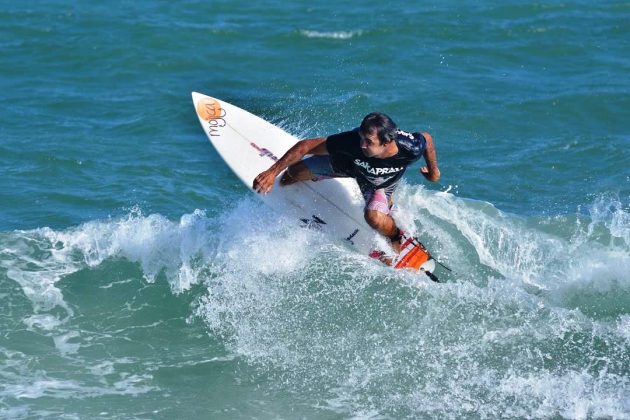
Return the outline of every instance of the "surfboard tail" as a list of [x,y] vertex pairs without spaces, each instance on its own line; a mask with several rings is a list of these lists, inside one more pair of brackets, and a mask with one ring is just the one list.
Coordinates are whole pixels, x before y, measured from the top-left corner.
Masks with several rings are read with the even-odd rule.
[[395,268],[408,268],[419,269],[427,262],[431,259],[431,256],[423,244],[413,237],[409,237],[404,240],[402,244],[400,253],[395,263]]
[[403,268],[416,270],[424,272],[432,281],[439,282],[438,278],[432,273],[435,268],[435,261],[424,245],[416,238],[403,236],[403,240],[400,253],[393,263],[394,268],[399,269]]

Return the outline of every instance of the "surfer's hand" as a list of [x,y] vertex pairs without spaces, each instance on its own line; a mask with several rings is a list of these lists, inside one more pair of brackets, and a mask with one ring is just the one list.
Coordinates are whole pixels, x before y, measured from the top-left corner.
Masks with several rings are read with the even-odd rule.
[[431,172],[427,166],[425,166],[420,169],[421,174],[428,180],[432,182],[436,182],[438,181],[440,177],[440,172],[437,168]]
[[258,175],[255,179],[253,183],[253,188],[256,192],[265,194],[271,191],[273,187],[277,174],[272,169],[268,169]]

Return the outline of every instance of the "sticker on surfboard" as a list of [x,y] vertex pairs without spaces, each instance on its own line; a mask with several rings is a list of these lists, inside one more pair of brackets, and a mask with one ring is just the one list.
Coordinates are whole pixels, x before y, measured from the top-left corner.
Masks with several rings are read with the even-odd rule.
[[216,99],[209,97],[202,97],[196,104],[196,110],[198,115],[201,119],[209,122],[214,120],[219,119],[225,116],[225,112],[222,108],[220,104]]

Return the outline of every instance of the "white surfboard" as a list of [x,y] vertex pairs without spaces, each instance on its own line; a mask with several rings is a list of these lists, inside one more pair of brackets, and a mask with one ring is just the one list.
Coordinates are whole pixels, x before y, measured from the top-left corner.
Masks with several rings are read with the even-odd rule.
[[[225,162],[243,183],[251,190],[254,179],[258,174],[267,169],[299,140],[280,128],[246,111],[223,101],[193,91],[192,98],[200,122],[210,142]],[[315,182],[301,182],[285,187],[279,186],[279,176],[272,191],[266,195],[256,194],[269,206],[277,211],[294,217],[304,225],[317,228],[356,249],[356,251],[367,255],[373,247],[376,233],[368,226],[363,217],[364,200],[355,180],[348,178],[339,178],[322,180]],[[430,258],[421,268],[426,271],[432,271],[435,266],[434,260]]]

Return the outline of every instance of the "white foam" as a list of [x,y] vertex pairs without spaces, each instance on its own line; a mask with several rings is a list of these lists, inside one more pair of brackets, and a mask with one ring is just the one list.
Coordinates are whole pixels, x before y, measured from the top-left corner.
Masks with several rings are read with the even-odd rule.
[[77,342],[71,342],[72,339],[80,338],[80,333],[76,331],[70,331],[63,334],[54,336],[53,338],[55,346],[59,351],[63,355],[73,354],[77,353],[81,346],[81,344]]
[[93,366],[89,367],[90,372],[95,376],[101,376],[111,375],[115,373],[114,362],[110,361],[105,361],[100,363]]
[[[59,378],[59,372],[56,367],[54,373],[49,373],[43,370],[36,356],[29,355],[0,348],[3,358],[3,362],[0,366],[0,376],[4,379],[0,389],[0,401],[13,400],[32,400],[42,398],[56,398],[60,399],[85,398],[112,395],[128,395],[135,396],[158,389],[153,384],[153,377],[149,374],[135,374],[117,371],[114,364],[126,364],[135,362],[131,359],[120,358],[113,361],[106,361],[92,367],[86,367],[87,371],[82,371],[83,359],[75,360],[71,366],[75,367],[79,374],[77,379],[65,379]],[[71,339],[66,337],[61,340]]]
[[625,314],[620,316],[617,323],[616,328],[616,333],[626,341],[626,345],[630,347],[630,314]]
[[33,304],[35,311],[47,311],[57,306],[65,309],[68,314],[72,315],[72,309],[65,304],[61,292],[55,285],[62,277],[75,271],[75,266],[67,261],[57,261],[53,254],[55,249],[51,249],[51,244],[40,237],[37,232],[17,232],[11,236],[0,260],[0,267],[7,269],[7,277],[19,283],[25,295]]
[[23,320],[24,324],[31,330],[38,329],[46,331],[52,331],[57,329],[64,321],[58,318],[58,317],[51,314],[35,314],[28,317]]
[[528,374],[524,376],[512,374],[507,376],[500,381],[498,391],[508,397],[514,398],[520,403],[505,407],[504,415],[508,417],[523,417],[544,418],[559,415],[565,418],[574,418],[579,419],[608,417],[613,418],[625,418],[630,409],[630,394],[628,390],[628,379],[612,375],[605,375],[601,377],[595,377],[585,371],[580,372],[572,371],[564,374],[554,374],[546,372],[538,374]]
[[136,396],[142,394],[147,393],[156,389],[154,386],[144,384],[152,381],[153,376],[149,374],[138,375],[137,373],[133,375],[129,375],[118,381],[113,384],[113,388],[117,395],[127,395]]
[[61,393],[62,394],[66,394],[82,390],[81,387],[76,381],[66,380],[44,379],[38,379],[28,383],[7,384],[2,392],[0,392],[0,395],[10,396],[19,399],[35,399],[45,396],[49,396]]
[[343,40],[352,38],[358,36],[362,35],[363,31],[359,30],[353,31],[339,31],[325,32],[310,30],[301,30],[299,33],[309,38],[313,38],[336,39]]
[[36,378],[23,378],[21,382],[17,383],[6,383],[0,391],[0,397],[7,397],[19,399],[35,399],[44,397],[63,398],[80,398],[113,395],[126,395],[135,396],[153,391],[157,389],[156,387],[148,384],[154,378],[150,375],[147,374],[143,375],[129,375],[111,385],[97,386],[89,386],[73,380],[61,380],[44,377]]
[[589,212],[591,217],[591,221],[588,227],[589,236],[592,236],[598,226],[603,225],[612,237],[622,239],[626,247],[626,252],[630,246],[630,208],[625,208],[617,195],[611,194],[602,194],[596,198],[594,202],[589,208]]

